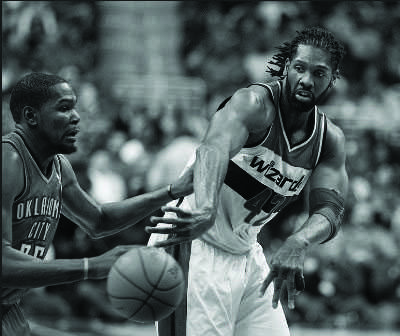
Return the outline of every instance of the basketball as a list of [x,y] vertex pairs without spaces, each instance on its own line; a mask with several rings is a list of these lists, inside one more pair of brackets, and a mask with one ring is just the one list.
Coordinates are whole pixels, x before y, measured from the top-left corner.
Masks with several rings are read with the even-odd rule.
[[166,253],[164,249],[152,247],[139,247],[131,250],[118,258],[110,270],[107,281],[107,293],[112,307],[124,317],[135,322],[152,322],[161,320],[171,314],[176,308],[183,298],[185,289],[185,282],[183,272],[180,266],[173,257]]

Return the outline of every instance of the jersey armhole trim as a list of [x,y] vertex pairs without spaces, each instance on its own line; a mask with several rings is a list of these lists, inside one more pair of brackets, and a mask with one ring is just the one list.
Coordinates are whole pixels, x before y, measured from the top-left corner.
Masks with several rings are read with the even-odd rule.
[[15,197],[14,202],[18,202],[28,191],[28,184],[29,186],[28,180],[28,176],[26,168],[26,163],[21,152],[17,147],[15,143],[14,143],[10,140],[4,140],[1,142],[10,144],[16,151],[20,158],[22,162],[24,178],[24,185],[21,192]]
[[315,165],[315,168],[318,164],[320,159],[324,144],[326,142],[327,124],[327,119],[325,114],[323,112],[322,116],[323,120],[322,121],[322,136],[320,141],[319,148]]

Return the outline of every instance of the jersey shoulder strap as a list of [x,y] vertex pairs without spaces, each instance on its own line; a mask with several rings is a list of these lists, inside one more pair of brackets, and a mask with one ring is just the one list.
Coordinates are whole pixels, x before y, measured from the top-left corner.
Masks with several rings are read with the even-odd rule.
[[18,201],[21,197],[27,193],[30,185],[30,176],[28,172],[27,164],[27,160],[26,153],[27,149],[20,135],[16,132],[12,132],[2,137],[2,143],[7,143],[11,145],[15,150],[18,154],[22,162],[23,171],[24,177],[24,185],[21,192],[16,196],[15,200]]
[[273,81],[265,83],[261,82],[258,82],[250,84],[249,86],[255,85],[260,86],[266,89],[271,94],[275,107],[278,107],[280,94],[281,87],[281,83],[278,81]]
[[[279,81],[270,81],[272,82],[264,83],[260,82],[252,83],[246,87],[249,87],[253,85],[256,85],[264,87],[266,89],[272,94],[275,106],[277,104],[279,99],[280,85],[281,85]],[[221,103],[217,109],[217,111],[223,108],[226,104],[232,97],[233,96],[229,96]]]

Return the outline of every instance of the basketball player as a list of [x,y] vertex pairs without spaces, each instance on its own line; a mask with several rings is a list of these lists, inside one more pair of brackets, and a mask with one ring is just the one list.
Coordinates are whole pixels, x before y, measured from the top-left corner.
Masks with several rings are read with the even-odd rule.
[[23,77],[13,89],[10,100],[10,108],[16,124],[16,130],[2,137],[2,174],[3,178],[2,203],[2,336],[30,335],[29,327],[19,306],[19,302],[28,289],[89,279],[105,279],[111,267],[118,257],[133,247],[131,246],[119,246],[97,257],[72,260],[44,260],[47,252],[55,234],[61,213],[74,222],[93,238],[100,238],[120,231],[136,223],[173,198],[185,195],[193,191],[191,174],[187,175],[172,185],[119,202],[98,205],[80,186],[75,174],[67,158],[63,154],[75,153],[80,117],[76,109],[77,98],[73,90],[66,80],[54,75],[39,73],[32,73]]
[[[194,163],[194,193],[185,199],[180,207],[171,204],[161,209],[176,215],[162,218],[153,216],[152,221],[159,226],[145,229],[152,234],[149,244],[175,248],[175,256],[181,258],[182,267],[189,273],[186,301],[170,319],[159,322],[159,335],[222,336],[289,336],[289,329],[278,298],[287,290],[289,308],[293,309],[296,292],[304,289],[303,266],[305,255],[310,246],[327,242],[335,236],[339,229],[343,214],[348,181],[345,165],[344,134],[316,106],[330,90],[338,77],[338,67],[344,53],[341,45],[331,33],[321,28],[308,28],[298,33],[292,41],[284,43],[271,63],[278,66],[279,70],[267,69],[280,80],[256,84],[240,89],[224,102],[212,118],[206,135],[196,152]],[[257,235],[262,227],[299,196],[307,183],[310,187],[309,216],[303,225],[289,237],[269,260],[269,269],[262,248],[257,242]],[[269,285],[274,282],[273,290]]]

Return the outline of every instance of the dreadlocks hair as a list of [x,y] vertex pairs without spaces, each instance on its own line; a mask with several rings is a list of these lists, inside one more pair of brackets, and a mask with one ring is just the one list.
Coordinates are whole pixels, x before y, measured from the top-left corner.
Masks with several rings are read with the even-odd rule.
[[284,77],[284,72],[286,59],[292,60],[293,57],[297,51],[298,46],[301,44],[314,46],[325,50],[329,52],[331,56],[331,64],[333,69],[337,70],[340,63],[345,53],[342,43],[336,39],[332,33],[323,28],[317,27],[305,28],[302,32],[296,31],[297,35],[291,42],[285,42],[278,47],[279,53],[275,54],[268,63],[272,65],[278,66],[278,71],[268,66],[266,72],[269,72],[272,76],[276,76],[283,80]]
[[9,105],[14,121],[17,123],[21,122],[22,118],[22,112],[24,107],[29,106],[36,108],[40,108],[51,96],[50,88],[55,85],[61,83],[68,83],[68,81],[56,75],[35,72],[26,75],[19,80],[12,90]]

